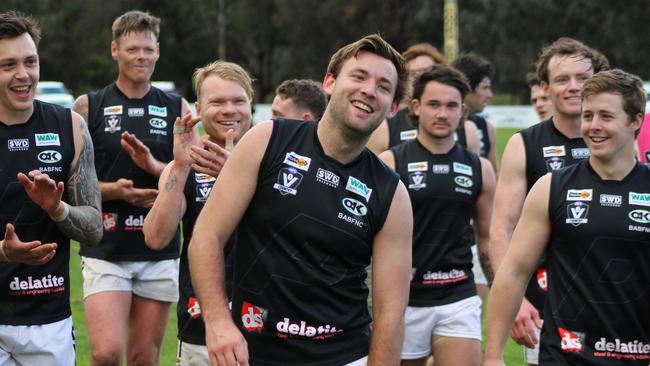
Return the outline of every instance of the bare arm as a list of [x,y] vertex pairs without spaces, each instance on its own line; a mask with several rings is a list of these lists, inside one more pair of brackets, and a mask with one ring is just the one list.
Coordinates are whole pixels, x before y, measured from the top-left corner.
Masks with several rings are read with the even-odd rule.
[[366,145],[372,152],[378,155],[389,148],[389,135],[388,120],[384,119],[378,127],[374,131],[371,135]]
[[524,294],[529,279],[538,264],[545,249],[550,235],[551,227],[548,211],[548,206],[550,190],[550,174],[546,174],[535,184],[526,200],[521,219],[514,232],[512,239],[512,244],[501,266],[498,271],[492,288],[488,308],[488,333],[485,357],[485,364],[503,365],[503,350],[515,317]]
[[206,326],[206,340],[210,360],[216,365],[216,358],[225,358],[231,360],[233,365],[235,357],[240,365],[247,365],[248,355],[246,342],[232,320],[225,289],[224,260],[223,252],[225,245],[248,206],[255,192],[260,164],[272,131],[272,122],[268,121],[258,125],[245,134],[233,151],[220,173],[206,204],[198,217],[189,249],[189,260],[193,284],[198,296]]
[[466,138],[467,145],[467,149],[473,152],[478,155],[480,155],[480,139],[478,134],[478,130],[475,123],[469,119],[464,122],[464,127]]
[[373,328],[368,365],[394,365],[399,364],[404,334],[404,313],[408,303],[412,256],[412,233],[413,223],[412,210],[409,196],[405,187],[400,180],[392,201],[388,215],[383,227],[376,235],[373,245],[372,297],[373,309]]
[[487,159],[481,158],[482,182],[482,189],[477,201],[474,214],[474,228],[477,240],[478,253],[481,265],[489,284],[491,284],[494,278],[494,273],[489,254],[489,227],[491,218],[494,199],[495,183],[495,179],[492,165]]
[[490,150],[488,151],[487,158],[492,165],[495,175],[498,174],[497,164],[496,147],[496,129],[493,123],[486,120],[487,127],[488,131],[488,137],[490,144]]
[[80,96],[76,99],[72,108],[72,110],[79,114],[84,120],[84,121],[88,121],[88,115],[89,117],[88,108],[88,96],[85,94]]

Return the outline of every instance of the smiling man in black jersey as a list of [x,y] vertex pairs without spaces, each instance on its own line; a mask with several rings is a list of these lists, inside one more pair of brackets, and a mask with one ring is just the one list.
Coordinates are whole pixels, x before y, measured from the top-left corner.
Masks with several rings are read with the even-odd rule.
[[[406,189],[395,174],[364,146],[371,133],[385,117],[395,112],[406,82],[406,69],[402,57],[378,35],[371,35],[338,50],[331,59],[323,85],[331,99],[321,120],[317,123],[277,120],[261,123],[245,135],[226,163],[196,224],[189,254],[191,272],[206,324],[206,341],[213,365],[286,365],[395,365],[399,359],[404,327],[403,314],[406,306],[410,271],[412,216]],[[224,245],[237,225],[237,244],[235,250],[232,313],[228,308],[224,284]],[[366,300],[369,293],[364,281],[371,256],[373,265],[373,319],[372,336]]]
[[645,106],[645,92],[639,77],[617,70],[600,72],[587,80],[582,91],[581,131],[591,154],[589,158],[569,167],[544,176],[536,182],[526,199],[521,218],[513,234],[511,246],[497,274],[490,298],[486,365],[503,365],[503,348],[526,285],[542,254],[546,252],[548,267],[548,299],[545,306],[539,365],[647,365],[650,359],[650,313],[647,308],[650,301],[650,234],[650,169],[637,161],[635,154],[635,136],[642,124]]
[[70,281],[69,276],[70,238],[90,246],[96,245],[101,238],[101,201],[93,160],[93,146],[84,120],[80,115],[67,109],[34,99],[40,71],[37,47],[40,37],[40,30],[33,19],[15,12],[0,13],[0,146],[3,158],[0,164],[0,208],[0,226],[6,230],[0,244],[0,365],[75,365],[74,337],[70,305]]
[[381,154],[380,158],[397,172],[408,189],[414,213],[413,268],[409,305],[406,311],[406,330],[401,365],[406,366],[425,365],[427,356],[433,354],[436,365],[479,365],[481,357],[481,301],[477,294],[472,275],[472,255],[473,235],[468,238],[464,233],[471,231],[470,222],[473,217],[485,273],[491,274],[488,253],[489,225],[494,192],[495,179],[491,164],[487,159],[481,158],[455,142],[454,133],[463,115],[463,99],[469,91],[467,80],[459,71],[444,65],[437,65],[421,74],[414,82],[411,109],[419,130],[418,137]]

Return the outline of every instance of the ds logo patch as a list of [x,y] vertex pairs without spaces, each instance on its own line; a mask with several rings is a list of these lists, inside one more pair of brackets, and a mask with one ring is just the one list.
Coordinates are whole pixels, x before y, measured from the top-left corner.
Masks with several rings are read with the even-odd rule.
[[302,174],[293,168],[285,168],[280,169],[278,176],[277,181],[273,186],[273,188],[279,191],[281,195],[288,195],[286,194],[296,195],[297,191],[296,189],[300,184],[303,178]]
[[537,271],[536,278],[539,288],[543,290],[544,291],[548,291],[548,286],[547,273],[546,269],[538,269]]
[[586,224],[588,221],[587,217],[589,209],[589,205],[583,202],[579,201],[567,205],[567,217],[565,221],[568,224],[570,224],[576,227],[582,224]]
[[241,312],[241,316],[242,324],[245,330],[249,332],[253,332],[257,333],[262,332],[264,328],[264,324],[267,318],[268,310],[261,307],[256,306],[243,300]]
[[367,213],[367,207],[361,202],[355,199],[351,198],[344,198],[342,201],[343,207],[349,212],[356,216],[365,216]]
[[201,310],[200,305],[197,298],[193,297],[188,298],[187,310],[188,314],[194,319],[199,318],[201,315]]
[[584,333],[567,330],[560,327],[558,327],[558,332],[560,337],[560,341],[561,349],[567,352],[580,352],[583,350],[583,346],[585,339],[585,335]]
[[52,150],[41,151],[37,156],[38,160],[41,162],[48,164],[53,164],[59,162],[62,158],[62,156],[58,151]]
[[112,232],[116,230],[117,229],[118,215],[115,213],[102,213],[102,222],[104,230],[104,231],[108,232]]

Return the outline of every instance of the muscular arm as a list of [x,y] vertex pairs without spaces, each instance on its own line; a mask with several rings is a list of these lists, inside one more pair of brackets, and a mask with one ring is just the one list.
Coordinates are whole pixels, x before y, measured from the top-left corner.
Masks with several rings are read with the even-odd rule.
[[88,121],[89,114],[88,111],[88,96],[85,94],[80,96],[76,99],[72,108],[72,110],[79,114],[83,119],[84,121]]
[[477,244],[480,262],[489,284],[491,284],[494,278],[494,273],[489,254],[489,228],[492,212],[492,208],[494,199],[495,179],[492,165],[487,159],[481,158],[482,182],[482,189],[477,201],[474,214],[474,228],[477,240]]
[[408,193],[402,182],[400,181],[392,201],[388,215],[383,227],[376,235],[373,245],[372,297],[373,309],[373,328],[368,365],[394,365],[399,364],[404,334],[404,313],[408,303],[412,256],[412,235],[413,223],[412,210]]
[[378,127],[374,131],[371,135],[368,141],[366,146],[374,153],[378,155],[383,152],[389,148],[389,135],[388,120],[384,119]]
[[193,284],[198,296],[206,326],[206,341],[210,358],[215,365],[217,357],[236,357],[240,365],[247,365],[248,356],[246,342],[232,320],[225,289],[224,260],[224,247],[248,206],[255,192],[260,164],[272,131],[272,121],[259,124],[244,135],[224,165],[207,201],[196,222],[191,245],[189,247],[189,260]]
[[488,151],[487,158],[492,165],[495,175],[498,174],[497,164],[496,147],[496,129],[493,123],[486,120],[487,127],[488,131],[488,137],[490,144],[490,150]]
[[71,239],[76,240],[85,245],[94,246],[101,240],[102,234],[101,205],[101,198],[94,164],[93,145],[85,122],[79,114],[73,112],[72,116],[74,132],[75,157],[72,162],[70,172],[66,183],[66,187],[70,201],[69,214],[63,221],[57,223],[58,228]]
[[470,120],[466,120],[464,123],[464,128],[466,136],[467,149],[473,152],[478,155],[480,155],[480,139],[478,134],[478,130],[475,123]]
[[525,291],[529,278],[536,267],[547,245],[551,229],[550,220],[548,214],[548,206],[550,190],[550,174],[546,174],[535,184],[526,200],[521,219],[514,232],[512,239],[512,244],[503,262],[497,273],[491,292],[488,308],[488,333],[485,357],[486,363],[503,364],[503,349]]

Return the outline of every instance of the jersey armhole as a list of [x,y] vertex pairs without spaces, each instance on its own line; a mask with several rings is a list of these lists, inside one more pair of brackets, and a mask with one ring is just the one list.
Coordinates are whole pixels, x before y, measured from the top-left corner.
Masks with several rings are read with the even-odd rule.
[[267,144],[266,149],[259,166],[258,175],[258,182],[262,182],[264,172],[266,171],[270,162],[271,162],[276,151],[270,151],[275,149],[273,143],[277,136],[279,132],[279,120],[273,120],[272,131],[269,140]]

